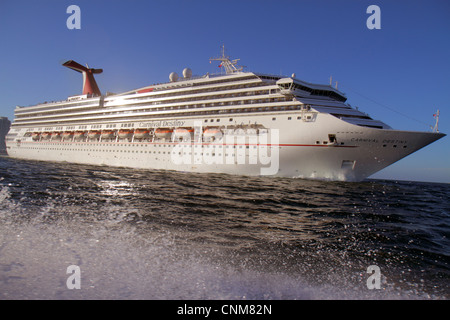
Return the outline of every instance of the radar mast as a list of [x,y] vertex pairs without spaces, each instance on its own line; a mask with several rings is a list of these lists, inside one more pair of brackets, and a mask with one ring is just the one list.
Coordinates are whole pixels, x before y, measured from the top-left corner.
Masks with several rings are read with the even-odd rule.
[[237,62],[241,59],[238,59],[230,60],[230,57],[225,55],[225,47],[223,44],[221,47],[221,56],[216,58],[209,58],[211,64],[211,61],[222,61],[219,65],[219,67],[224,68],[226,72],[226,74],[230,74],[240,72],[243,70],[243,66],[237,66]]

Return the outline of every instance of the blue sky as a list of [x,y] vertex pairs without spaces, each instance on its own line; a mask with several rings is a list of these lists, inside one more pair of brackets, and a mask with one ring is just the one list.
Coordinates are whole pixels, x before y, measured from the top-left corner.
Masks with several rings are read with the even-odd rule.
[[[228,54],[235,58],[239,58],[248,71],[288,75],[295,73],[297,78],[310,82],[329,83],[330,76],[337,82],[340,90],[346,93],[350,104],[397,129],[427,131],[434,122],[433,113],[440,108],[440,131],[450,134],[450,0],[409,1],[345,0],[292,0],[162,1],[100,1],[62,0],[44,1],[0,0],[0,115],[12,119],[14,107],[30,105],[45,101],[62,100],[68,96],[81,93],[81,75],[61,66],[61,62],[71,59],[94,68],[104,68],[104,73],[96,77],[101,91],[120,92],[167,80],[171,71],[181,74],[184,67],[190,67],[195,75],[220,71],[216,64],[210,64],[208,58],[219,55],[221,45],[225,44]],[[376,174],[375,178],[450,182],[450,138],[446,137]],[[381,30],[369,30],[366,25],[368,5],[377,4],[381,10]],[[66,25],[68,5],[77,4],[81,10],[81,29],[69,30]]]

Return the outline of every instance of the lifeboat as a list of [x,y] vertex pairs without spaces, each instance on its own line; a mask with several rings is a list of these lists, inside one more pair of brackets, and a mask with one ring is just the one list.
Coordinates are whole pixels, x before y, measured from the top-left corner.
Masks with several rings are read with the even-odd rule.
[[88,138],[91,139],[99,139],[101,135],[101,132],[99,131],[93,130],[95,131],[89,131],[88,134]]
[[39,132],[35,132],[33,133],[32,134],[32,140],[37,141],[40,139],[41,134]]
[[41,134],[42,138],[42,139],[47,140],[49,140],[51,137],[52,136],[50,132],[45,132]]
[[65,140],[72,140],[74,136],[74,133],[72,132],[65,132],[62,134],[62,138],[63,142]]
[[136,129],[134,133],[134,137],[138,139],[150,138],[150,130],[146,129]]
[[61,138],[61,133],[59,132],[53,132],[51,135],[52,140],[61,140],[62,136]]
[[211,141],[218,139],[222,137],[222,132],[219,128],[215,127],[208,127],[210,128],[206,128],[203,133],[203,136],[205,140],[213,140]]
[[120,139],[122,139],[131,138],[133,134],[133,130],[127,130],[121,129],[123,130],[119,130],[118,134]]
[[176,128],[173,132],[173,137],[174,141],[185,141],[189,140],[190,141],[194,132],[194,128],[178,127],[180,128]]
[[82,131],[78,131],[74,133],[74,139],[75,141],[79,141],[83,140],[86,136],[86,132]]
[[173,132],[173,129],[167,128],[159,128],[155,130],[155,134],[156,138],[163,139],[170,139]]
[[102,140],[103,139],[114,139],[115,137],[115,131],[111,130],[103,130],[101,133]]

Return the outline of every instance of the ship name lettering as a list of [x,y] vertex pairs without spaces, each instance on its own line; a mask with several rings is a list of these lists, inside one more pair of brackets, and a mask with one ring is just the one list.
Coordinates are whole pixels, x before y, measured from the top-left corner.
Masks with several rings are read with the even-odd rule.
[[401,140],[389,139],[385,139],[384,138],[383,143],[391,143],[395,144],[393,143],[402,144],[406,144],[408,143],[407,140]]
[[143,122],[139,123],[139,127],[142,128],[148,128],[167,127],[179,127],[184,125],[186,121],[182,120],[164,121],[160,120],[162,121]]
[[166,127],[179,127],[184,125],[185,121],[175,120],[171,121],[163,121],[163,126]]
[[140,124],[139,122],[139,127],[142,128],[147,128],[152,127],[150,128],[156,127],[160,127],[161,125],[161,121],[152,121],[154,122],[145,123],[141,122]]

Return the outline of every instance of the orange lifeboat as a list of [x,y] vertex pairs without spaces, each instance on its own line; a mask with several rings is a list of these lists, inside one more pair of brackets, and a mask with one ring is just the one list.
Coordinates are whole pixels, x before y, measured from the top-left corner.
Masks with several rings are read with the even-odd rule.
[[222,132],[219,128],[215,127],[209,127],[205,129],[203,133],[203,136],[205,140],[215,140],[222,137]]
[[52,136],[50,132],[45,132],[41,134],[42,138],[42,139],[47,140],[49,140],[51,137]]
[[93,130],[95,131],[89,131],[88,134],[88,138],[91,139],[99,139],[101,135],[101,132],[99,131]]
[[120,139],[122,139],[131,138],[133,134],[133,130],[130,130],[122,129],[120,130],[119,130],[118,134]]
[[32,140],[34,141],[38,141],[40,139],[41,133],[37,132],[33,132],[35,133],[32,133]]
[[148,129],[136,129],[134,133],[134,137],[138,139],[150,138],[150,130]]
[[113,130],[103,130],[101,133],[102,140],[103,139],[111,139],[115,138],[115,131]]
[[76,131],[74,134],[74,140],[79,141],[83,140],[86,136],[86,132],[84,131]]
[[63,132],[62,137],[63,142],[65,140],[72,140],[74,135],[74,133],[72,132]]
[[194,129],[190,127],[179,127],[174,130],[175,133],[193,133],[194,131]]
[[62,136],[61,138],[61,133],[59,132],[53,132],[51,135],[52,140],[61,140]]
[[175,129],[173,134],[174,140],[178,141],[183,140],[181,141],[191,140],[194,132],[194,129],[190,127],[180,127]]
[[173,129],[167,128],[159,128],[155,130],[155,134],[156,138],[165,139],[170,139],[171,136],[173,132]]

